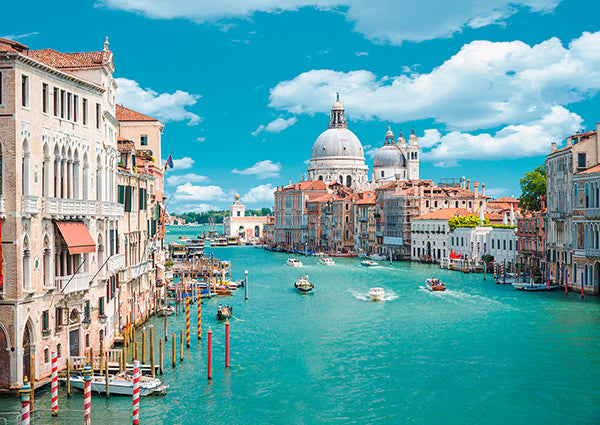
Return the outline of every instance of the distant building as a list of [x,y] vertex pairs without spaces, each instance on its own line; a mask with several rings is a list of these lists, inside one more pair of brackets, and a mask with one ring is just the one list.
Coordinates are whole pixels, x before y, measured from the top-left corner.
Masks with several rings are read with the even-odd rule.
[[438,262],[440,259],[449,257],[449,238],[450,228],[447,221],[454,217],[465,217],[473,214],[469,211],[462,208],[446,208],[427,213],[414,218],[411,222],[411,237],[412,241],[411,260],[415,261],[434,262]]
[[269,216],[245,216],[245,206],[239,201],[239,194],[236,193],[234,203],[230,207],[230,214],[224,218],[224,224],[223,231],[225,236],[233,236],[238,237],[245,241],[255,240],[257,241],[264,238],[264,226],[269,220]]

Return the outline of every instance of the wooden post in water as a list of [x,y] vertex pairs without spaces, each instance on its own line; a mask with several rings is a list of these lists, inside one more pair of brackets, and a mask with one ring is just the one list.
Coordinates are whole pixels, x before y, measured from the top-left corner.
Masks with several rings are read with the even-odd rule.
[[153,327],[154,326],[150,325],[150,336],[149,334],[150,340],[150,360],[152,372],[152,377],[155,377],[155,359],[154,354],[153,335]]
[[106,398],[108,399],[110,395],[109,392],[109,370],[108,366],[109,356],[108,352],[106,352],[106,359],[105,376],[106,394]]
[[125,370],[126,366],[126,352],[123,348],[119,354],[119,372],[123,372]]
[[201,337],[201,305],[200,294],[199,296],[200,291],[198,291],[197,308],[197,328],[198,338],[200,341]]
[[67,398],[70,398],[71,394],[70,375],[70,362],[69,357],[67,357],[66,362],[66,378],[67,394]]
[[[164,320],[164,338],[166,342],[168,338],[167,337],[168,333],[167,328],[167,312],[165,309]],[[165,307],[166,309],[166,306]]]
[[[245,292],[245,298],[247,301],[248,297],[248,270],[245,270],[245,280],[244,284]],[[209,290],[210,292],[210,289]]]
[[132,353],[133,360],[138,360],[138,341],[134,342],[133,351],[133,355]]
[[33,411],[34,409],[35,387],[35,353],[31,353],[30,356],[30,367],[31,383],[30,381],[31,389],[31,395],[30,410]]
[[144,327],[142,330],[142,339],[141,364],[144,365],[145,363],[146,345],[146,332]]
[[103,359],[104,353],[103,340],[100,340],[100,344],[99,361],[99,374],[102,375],[103,375],[104,369]]
[[486,268],[487,264],[485,260],[483,264],[484,272],[484,280],[486,280],[487,268],[487,266]]
[[183,329],[181,329],[180,332],[180,361],[183,361],[183,354],[184,338]]
[[137,350],[137,345],[135,332],[135,328],[132,324],[131,329],[132,336],[131,340],[133,345],[132,346],[132,361],[135,359],[137,359],[137,353],[134,357],[134,351]]
[[159,372],[162,376],[163,372],[163,342],[162,338],[160,339],[159,340]]
[[173,333],[172,338],[172,367],[175,368],[176,366],[176,346],[175,348],[176,340],[176,335],[177,334]]

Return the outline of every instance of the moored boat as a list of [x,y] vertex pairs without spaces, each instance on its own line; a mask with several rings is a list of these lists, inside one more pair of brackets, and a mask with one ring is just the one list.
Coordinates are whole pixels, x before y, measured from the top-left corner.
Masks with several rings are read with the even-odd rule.
[[301,276],[299,280],[295,282],[294,286],[297,291],[300,292],[305,293],[310,292],[314,289],[314,285],[308,280],[308,275],[304,276]]
[[376,254],[373,254],[369,255],[369,258],[373,260],[377,260],[380,261],[385,260],[388,258],[384,255],[375,253]]
[[517,289],[523,291],[552,291],[558,289],[561,285],[550,285],[542,283],[513,283],[513,286]]
[[335,251],[337,252],[330,252],[327,254],[331,257],[358,257],[358,253],[356,252],[339,252]]
[[368,267],[374,267],[379,265],[378,263],[370,259],[366,259],[361,262],[362,267],[363,266]]
[[431,291],[445,291],[446,289],[445,285],[439,279],[433,278],[429,278],[431,279],[427,279],[426,284],[427,288]]
[[[122,372],[109,378],[109,391],[111,395],[118,395],[133,396],[133,376],[127,372]],[[168,385],[163,385],[159,379],[144,376],[140,376],[140,381],[139,394],[142,396],[165,394],[169,387]],[[100,375],[94,375],[91,379],[91,392],[106,393],[106,381],[104,376]],[[82,390],[84,389],[84,380],[83,376],[77,375],[70,375],[70,383],[72,387]],[[66,381],[65,377],[62,381]]]
[[293,258],[289,258],[286,263],[287,265],[295,267],[300,267],[303,265],[301,261],[297,259]]
[[320,263],[321,264],[330,266],[335,265],[335,263],[333,259],[329,257],[321,257],[319,261]]
[[176,309],[172,306],[167,306],[158,309],[157,314],[163,316],[168,316],[174,314],[175,310]]
[[369,293],[368,291],[369,296],[372,301],[380,301],[384,299],[385,293],[384,289],[380,287],[372,287],[374,288],[370,288]]

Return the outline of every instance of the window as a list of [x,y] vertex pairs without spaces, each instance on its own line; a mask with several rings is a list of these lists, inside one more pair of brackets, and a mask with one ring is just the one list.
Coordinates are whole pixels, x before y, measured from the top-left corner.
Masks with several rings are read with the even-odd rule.
[[79,100],[79,99],[77,95],[73,95],[73,120],[74,122],[78,122],[78,110],[79,104],[78,106]]
[[60,117],[63,118],[65,117],[65,92],[66,91],[62,90],[60,92]]
[[47,310],[42,312],[42,327],[43,335],[45,336],[49,335],[50,330],[49,321],[49,311]]
[[239,217],[241,213],[239,212],[241,211],[237,211],[237,216]]
[[506,250],[506,240],[503,240],[503,249]]
[[147,146],[148,144],[148,136],[146,135],[141,135],[140,140],[141,146]]
[[99,300],[99,307],[98,305],[99,312],[99,316],[105,316],[105,301],[104,297],[100,297]]
[[24,75],[22,75],[22,85],[21,89],[22,105],[24,107],[28,107],[29,105],[29,80],[28,76]]
[[67,119],[70,120],[72,119],[72,95],[71,93],[67,93]]
[[42,107],[43,113],[47,113],[48,111],[48,105],[49,97],[48,84],[44,83],[42,85]]
[[3,74],[4,73],[0,72],[0,105],[3,105]]
[[53,89],[53,115],[56,117],[58,117],[59,113],[59,89],[55,87]]
[[88,100],[84,98],[82,100],[82,121],[83,125],[87,125],[88,121]]
[[47,348],[45,348],[44,351],[44,361],[45,363],[49,363],[50,361],[50,350]]
[[85,321],[89,321],[90,319],[90,301],[88,300],[86,300],[84,310],[84,319]]
[[56,308],[55,313],[55,327],[58,331],[63,324],[63,312],[62,308]]
[[578,168],[585,168],[586,166],[586,153],[578,153]]
[[96,104],[96,128],[99,129],[101,128],[101,105],[97,103]]
[[62,355],[62,346],[61,344],[57,344],[57,350],[56,348],[57,356],[59,359]]

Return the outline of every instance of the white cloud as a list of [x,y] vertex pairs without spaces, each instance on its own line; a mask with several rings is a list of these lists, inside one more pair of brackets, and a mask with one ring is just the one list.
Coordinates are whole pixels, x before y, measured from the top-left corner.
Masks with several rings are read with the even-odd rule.
[[[561,0],[452,0],[435,0],[424,2],[412,2],[393,0],[380,0],[376,2],[369,0],[276,0],[208,1],[172,0],[167,3],[157,0],[98,0],[98,3],[106,7],[140,13],[151,18],[164,19],[186,18],[199,23],[211,23],[228,26],[232,25],[222,22],[234,18],[249,19],[255,12],[277,13],[283,11],[294,11],[306,6],[343,13],[348,21],[352,22],[355,30],[374,41],[399,44],[405,41],[419,41],[451,36],[465,28],[477,28],[494,24],[502,24],[508,18],[523,8],[536,13],[544,13],[553,11]],[[398,17],[402,17],[402,24],[398,23]]]
[[178,201],[190,202],[188,201],[215,201],[224,200],[226,194],[220,186],[213,185],[207,186],[201,186],[193,185],[189,182],[177,187],[174,196]]
[[11,40],[16,41],[20,39],[29,37],[38,34],[38,32],[29,32],[31,33],[17,34],[19,35],[12,34],[8,35],[0,36],[0,38],[3,38]]
[[187,202],[185,203],[180,203],[170,204],[168,207],[169,212],[179,214],[187,212],[193,212],[200,213],[208,211],[218,211],[224,209],[212,204],[202,203]]
[[355,52],[356,56],[368,56],[368,52]]
[[208,177],[202,175],[198,175],[193,173],[189,173],[184,175],[172,175],[167,177],[166,182],[168,185],[175,186],[185,182],[195,183],[200,182],[205,182],[209,181]]
[[118,85],[116,96],[118,103],[142,113],[158,119],[164,122],[175,121],[183,121],[188,120],[190,125],[197,125],[201,120],[199,116],[187,110],[187,107],[195,105],[201,96],[178,90],[171,94],[167,93],[158,93],[149,88],[142,88],[137,81],[124,78],[115,78]]
[[274,163],[270,160],[263,160],[265,161],[260,161],[253,165],[253,166],[243,170],[232,169],[232,173],[246,175],[256,175],[261,179],[274,177],[278,177],[280,171],[282,167],[280,162]]
[[199,142],[204,142],[206,139],[206,137],[200,136],[202,137],[198,137],[197,140]]
[[173,159],[173,168],[179,170],[192,168],[192,167],[195,162],[196,161],[189,157],[184,157],[180,159]]
[[260,132],[265,131],[273,133],[279,133],[285,129],[293,125],[297,122],[297,118],[293,117],[288,119],[284,119],[280,117],[265,126],[266,125],[261,125],[251,134],[256,137]]
[[258,203],[272,205],[274,201],[274,195],[275,189],[269,182],[268,184],[260,185],[256,187],[250,189],[242,198],[242,202],[255,204]]

